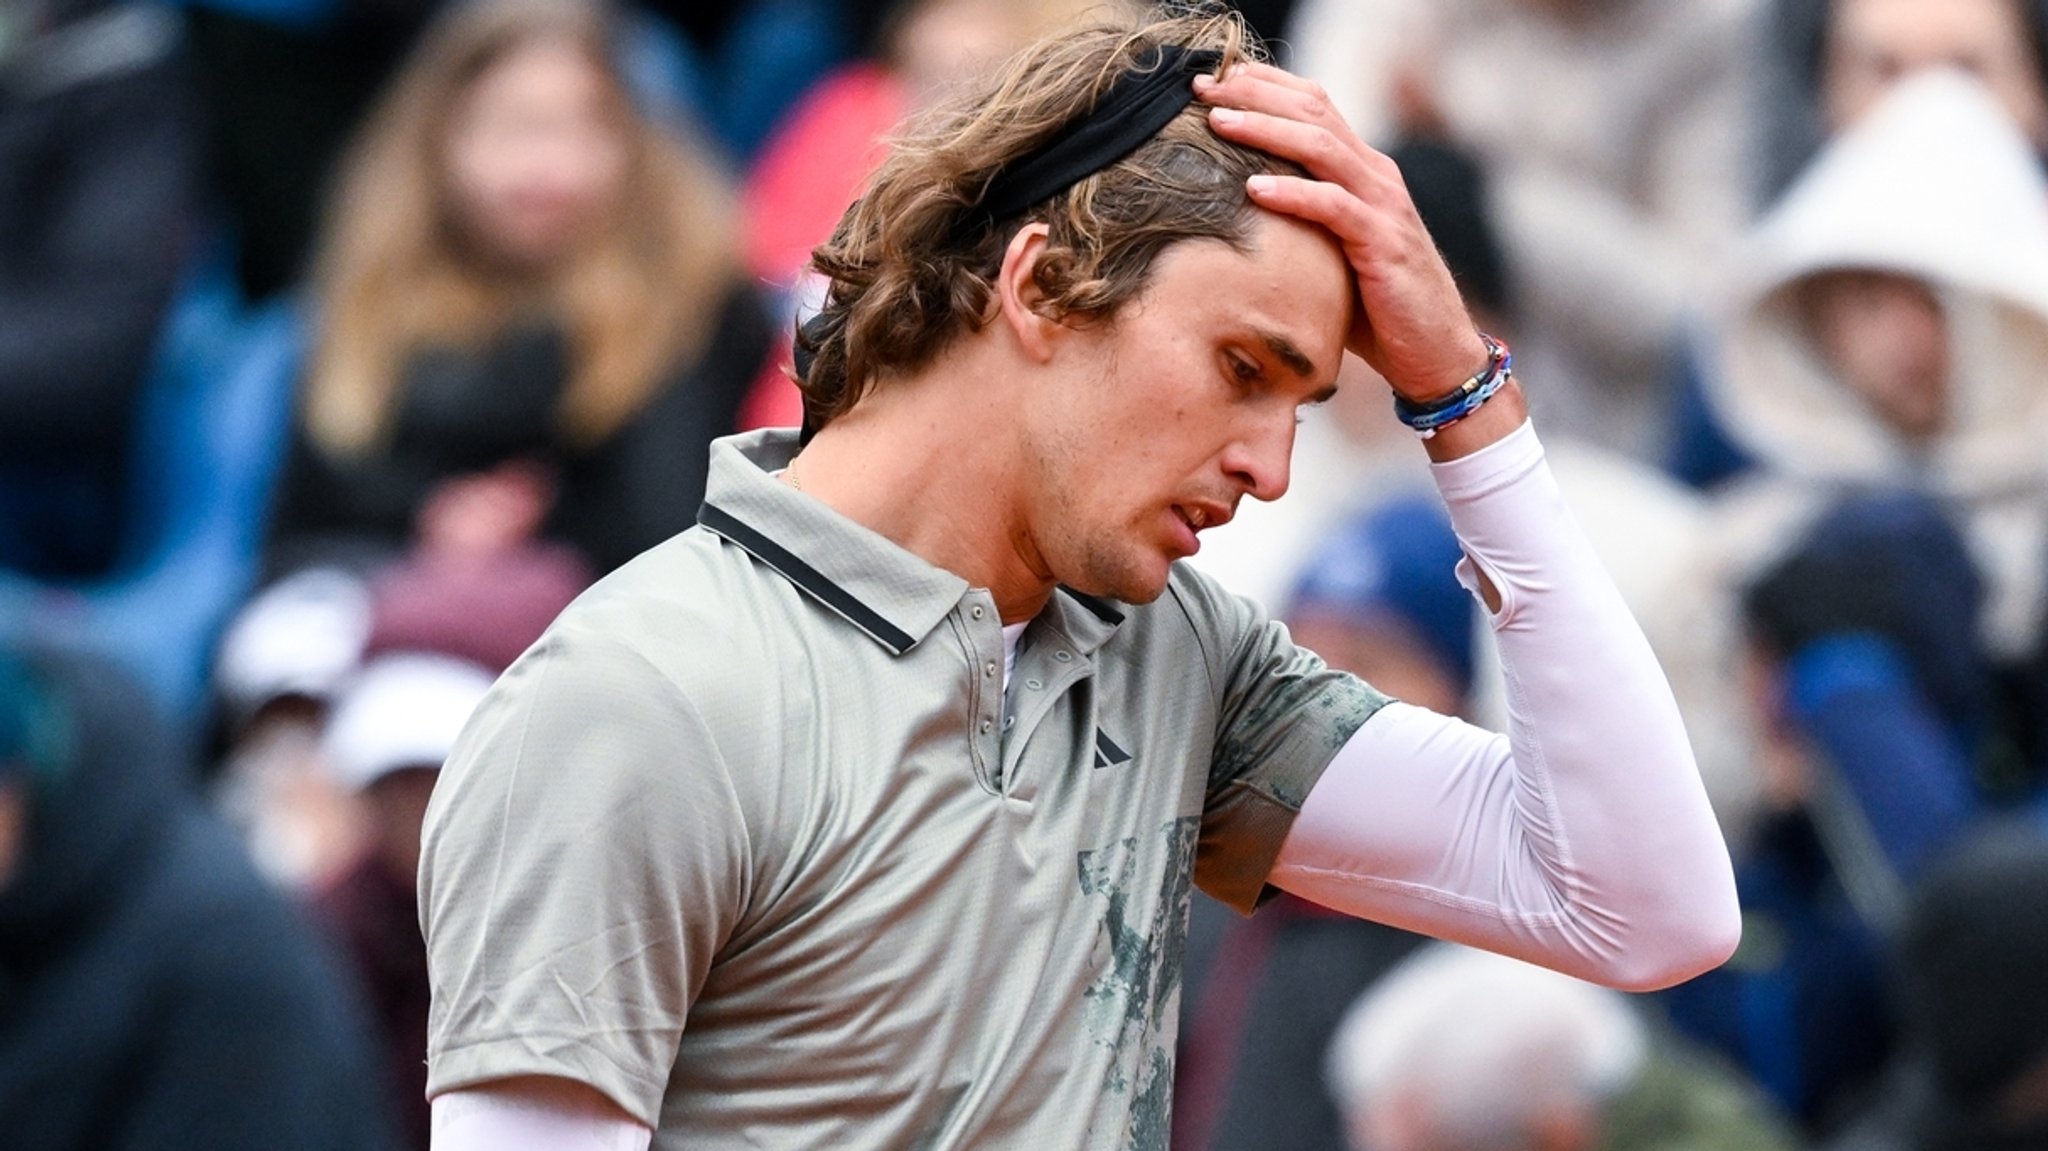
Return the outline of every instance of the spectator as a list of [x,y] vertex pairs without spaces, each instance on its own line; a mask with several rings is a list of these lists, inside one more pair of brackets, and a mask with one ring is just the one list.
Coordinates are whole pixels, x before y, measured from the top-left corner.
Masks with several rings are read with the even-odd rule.
[[2048,353],[2048,188],[2023,138],[1981,84],[1943,72],[1901,84],[1884,103],[1828,147],[1747,241],[1724,306],[1719,359],[1706,380],[1709,402],[1761,470],[1728,497],[1729,522],[1754,555],[1787,550],[1801,528],[1846,491],[1874,486],[1911,487],[1938,501],[1959,523],[1986,580],[1987,603],[1975,638],[1995,660],[2017,660],[2033,648],[2041,629],[2044,592],[2041,556],[2048,553],[2048,455],[2048,385],[2022,368]]
[[388,1094],[412,1148],[427,1151],[431,1119],[426,1098],[427,1018],[430,996],[425,947],[420,931],[416,885],[424,811],[441,765],[465,721],[492,682],[493,672],[481,666],[439,655],[406,652],[384,655],[371,660],[338,700],[323,736],[325,759],[339,784],[359,798],[368,817],[367,848],[348,870],[315,895],[315,906],[340,944],[367,997],[383,1047]]
[[1755,0],[1676,4],[1647,0],[1303,0],[1288,34],[1294,68],[1321,82],[1353,125],[1379,147],[1413,135],[1439,139],[1472,153],[1486,169],[1521,320],[1517,362],[1553,384],[1535,399],[1546,426],[1605,444],[1639,458],[1652,459],[1669,399],[1663,392],[1680,326],[1708,263],[1720,257],[1752,212],[1755,182],[1748,138],[1758,31]]
[[1435,943],[1413,956],[1357,1002],[1339,1028],[1328,1062],[1329,1083],[1344,1112],[1354,1151],[1761,1151],[1799,1146],[1756,1091],[1644,1022],[1621,994],[1503,956]]
[[1475,672],[1476,619],[1470,594],[1459,585],[1453,571],[1463,555],[1440,501],[1420,490],[1386,496],[1329,537],[1298,578],[1286,618],[1297,639],[1332,663],[1370,681],[1394,697],[1450,715],[1468,714]]
[[[2038,154],[2048,147],[2048,72],[2043,65],[2043,47],[2048,44],[2048,7],[2033,0],[1956,0],[1952,3],[1927,3],[1922,0],[1776,0],[1773,10],[1775,50],[1767,59],[1760,154],[1767,199],[1775,199],[1811,160],[1821,145],[1872,109],[1899,79],[1946,67],[1970,73],[1989,89]],[[1674,476],[1704,489],[1755,464],[1720,424],[1702,395],[1699,332],[1691,332],[1675,383],[1678,394],[1667,466]]]
[[52,653],[0,653],[0,1124],[9,1146],[45,1151],[288,1151],[374,1151],[389,1146],[382,1099],[373,1089],[362,1020],[312,932],[252,870],[228,829],[187,793],[184,766],[165,756],[166,742],[136,690],[110,666]]
[[455,8],[426,38],[364,132],[341,185],[314,288],[316,324],[299,429],[273,529],[282,564],[348,544],[383,559],[403,552],[419,530],[428,544],[501,550],[541,536],[573,544],[596,571],[607,571],[689,524],[704,486],[704,445],[735,427],[741,405],[763,366],[769,339],[760,299],[738,271],[736,234],[723,187],[706,159],[633,110],[611,50],[608,10],[595,0],[488,0]]
[[531,546],[504,553],[421,552],[379,572],[369,584],[334,569],[303,570],[276,583],[234,623],[223,641],[217,679],[233,732],[220,790],[267,875],[285,886],[307,890],[330,886],[359,861],[375,824],[366,825],[361,803],[325,769],[321,732],[330,725],[330,708],[365,664],[399,653],[435,653],[498,674],[523,652],[588,582],[588,569],[565,547]]
[[1876,105],[1884,92],[1899,79],[1932,68],[1953,68],[1974,74],[1995,96],[2037,152],[2048,151],[2048,23],[2048,8],[2033,0],[1776,0],[1774,15],[1779,53],[1784,59],[1783,93],[1775,102],[1768,129],[1769,188],[1775,193],[1783,188],[1811,158],[1823,140],[1836,135]]
[[1719,359],[1706,377],[1706,396],[1757,467],[1725,493],[1717,514],[1721,577],[1744,593],[1743,613],[1758,647],[1756,715],[1777,734],[1762,754],[1776,809],[1739,870],[1751,936],[1771,942],[1672,996],[1674,1013],[1736,1058],[1817,1131],[1829,1130],[1880,1069],[1892,1029],[1880,993],[1880,960],[1904,894],[1923,868],[1991,810],[2029,800],[2028,760],[2039,756],[2038,716],[2003,702],[2025,696],[2030,655],[2040,644],[2048,510],[2040,445],[2048,435],[2048,386],[2022,368],[2048,351],[2048,186],[2026,140],[1985,87],[1946,70],[1906,80],[1826,148],[1747,242],[1727,301]]
[[44,580],[83,581],[104,575],[120,560],[130,521],[130,453],[141,394],[169,303],[188,257],[196,221],[198,155],[174,16],[152,5],[67,0],[9,6],[0,36],[0,568]]
[[1745,590],[1744,615],[1758,647],[1750,658],[1761,769],[1769,801],[1737,866],[1748,937],[1760,942],[1717,971],[1663,996],[1676,1021],[1741,1063],[1816,1133],[1827,1133],[1858,1107],[1895,1043],[1895,1021],[1883,994],[1882,969],[1906,887],[1922,868],[1983,816],[1990,802],[1976,787],[1973,745],[1989,687],[1980,652],[1969,640],[1983,596],[1965,543],[1937,506],[1920,497],[1889,495],[1853,498],[1824,517],[1795,549]]
[[[210,176],[234,231],[237,287],[247,299],[264,303],[294,289],[305,277],[320,227],[320,208],[351,138],[431,23],[447,9],[475,0],[174,0],[185,12],[207,128]],[[672,24],[642,10],[646,6],[672,11],[675,5],[621,3],[615,48],[645,112],[664,119],[723,111],[700,86],[693,48]],[[838,39],[826,0],[763,0],[738,7],[774,10],[780,18],[758,21],[749,55],[767,54],[780,71],[814,65],[818,50],[835,51]],[[737,89],[758,103],[791,84],[780,72],[740,81]]]

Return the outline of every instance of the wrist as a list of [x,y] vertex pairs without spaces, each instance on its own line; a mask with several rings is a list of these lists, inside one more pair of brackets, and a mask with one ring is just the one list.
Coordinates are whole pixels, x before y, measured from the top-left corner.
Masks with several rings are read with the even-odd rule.
[[1431,436],[1421,441],[1430,461],[1439,463],[1461,458],[1506,438],[1528,422],[1527,405],[1518,381],[1510,377],[1490,400],[1467,417],[1439,429]]
[[1399,394],[1395,396],[1394,406],[1398,419],[1425,440],[1431,439],[1445,429],[1465,420],[1484,408],[1499,392],[1513,381],[1513,356],[1505,344],[1481,333],[1485,356],[1481,367],[1456,387],[1437,399],[1426,403],[1419,403]]
[[1448,364],[1442,371],[1431,373],[1425,378],[1411,380],[1389,381],[1398,402],[1414,408],[1428,408],[1451,401],[1470,387],[1475,377],[1482,376],[1495,365],[1495,350],[1500,343],[1487,334],[1474,330],[1456,354],[1447,358]]

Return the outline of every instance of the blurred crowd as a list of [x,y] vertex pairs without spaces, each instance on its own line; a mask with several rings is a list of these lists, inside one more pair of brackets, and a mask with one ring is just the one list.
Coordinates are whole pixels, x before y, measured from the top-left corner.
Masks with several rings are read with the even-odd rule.
[[[799,419],[788,333],[822,290],[805,266],[907,116],[950,97],[1020,45],[1104,6],[1104,0],[0,0],[0,1143],[19,1148],[425,1148],[426,967],[414,892],[421,814],[443,756],[482,692],[589,583],[694,521],[713,437]],[[1174,1147],[1394,1151],[2048,1148],[2048,2],[2020,0],[1273,0],[1236,5],[1282,63],[1321,83],[1365,138],[1393,155],[1482,327],[1511,345],[1560,483],[1668,670],[1738,868],[1745,941],[1726,967],[1661,994],[1631,997],[1277,897],[1249,920],[1197,897],[1184,976]],[[1303,420],[1290,495],[1211,534],[1194,563],[1283,616],[1303,643],[1397,697],[1500,728],[1515,717],[1424,460],[1368,369],[1350,360],[1338,398]]]

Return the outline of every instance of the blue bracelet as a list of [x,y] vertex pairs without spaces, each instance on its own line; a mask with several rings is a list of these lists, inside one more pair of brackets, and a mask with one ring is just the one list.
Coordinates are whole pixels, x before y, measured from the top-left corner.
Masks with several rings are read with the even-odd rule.
[[1396,395],[1395,410],[1400,421],[1425,439],[1434,436],[1438,430],[1468,416],[1495,395],[1512,376],[1513,355],[1505,345],[1491,336],[1480,333],[1488,351],[1488,363],[1447,396],[1426,404],[1419,404]]

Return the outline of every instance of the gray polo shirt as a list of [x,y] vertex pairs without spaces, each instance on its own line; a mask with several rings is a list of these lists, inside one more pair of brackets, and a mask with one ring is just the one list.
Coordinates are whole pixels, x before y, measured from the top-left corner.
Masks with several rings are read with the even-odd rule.
[[495,686],[449,758],[428,814],[419,886],[433,986],[429,1057],[432,1094],[515,1075],[559,1075],[595,1086],[656,1130],[655,1148],[1166,1147],[1184,935],[1193,885],[1248,912],[1310,785],[1384,697],[1291,644],[1283,628],[1183,565],[1156,603],[1124,606],[1061,590],[1025,631],[1005,706],[1002,629],[992,597],[773,479],[795,451],[793,434],[771,431],[718,442],[699,526],[653,549],[586,592]]

